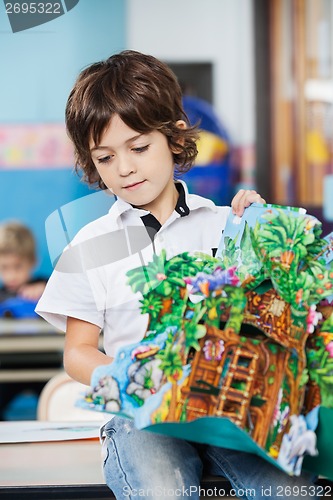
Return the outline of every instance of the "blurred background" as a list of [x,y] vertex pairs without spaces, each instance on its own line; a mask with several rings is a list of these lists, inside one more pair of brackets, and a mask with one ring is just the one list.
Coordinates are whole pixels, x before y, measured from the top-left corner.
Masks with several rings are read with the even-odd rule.
[[[333,0],[79,0],[76,6],[61,16],[43,25],[13,33],[2,2],[0,6],[0,223],[16,219],[30,228],[36,238],[38,258],[33,276],[47,278],[53,270],[45,236],[45,219],[62,205],[93,192],[81,182],[73,172],[73,151],[65,133],[64,114],[66,100],[77,75],[86,66],[124,49],[132,49],[151,54],[167,62],[177,75],[184,91],[184,105],[191,122],[202,121],[199,154],[195,167],[186,176],[190,191],[209,197],[219,204],[229,204],[235,191],[241,188],[256,189],[268,202],[304,207],[323,222],[324,235],[333,230]],[[35,418],[38,392],[49,378],[61,367],[61,347],[45,349],[41,360],[36,350],[21,341],[13,348],[7,320],[0,329],[0,340],[3,344],[0,375],[0,403],[3,419]],[[16,317],[12,310],[2,315]],[[10,397],[1,396],[9,391]]]

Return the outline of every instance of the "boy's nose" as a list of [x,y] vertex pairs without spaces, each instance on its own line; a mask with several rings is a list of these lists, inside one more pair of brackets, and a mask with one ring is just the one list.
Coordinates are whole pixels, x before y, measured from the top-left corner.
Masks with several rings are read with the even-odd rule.
[[124,176],[126,176],[136,171],[136,168],[134,162],[127,158],[119,158],[118,163],[118,169],[119,175]]

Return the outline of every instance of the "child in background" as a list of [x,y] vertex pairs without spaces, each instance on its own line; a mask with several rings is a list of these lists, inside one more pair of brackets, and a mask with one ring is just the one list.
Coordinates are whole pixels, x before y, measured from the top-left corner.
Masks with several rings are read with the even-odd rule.
[[[174,181],[174,174],[189,171],[196,157],[197,128],[190,125],[183,110],[181,92],[177,79],[168,66],[151,56],[132,51],[126,51],[86,68],[79,76],[67,102],[66,115],[67,130],[75,146],[77,165],[88,182],[109,189],[118,198],[107,215],[85,226],[72,241],[66,257],[54,271],[36,309],[47,321],[67,331],[64,358],[65,368],[71,377],[89,386],[92,377],[101,366],[111,363],[117,348],[142,340],[147,326],[147,317],[140,314],[140,293],[134,294],[126,281],[126,271],[150,261],[153,255],[165,248],[168,258],[185,251],[212,253],[218,246],[230,209],[216,206],[212,201],[189,193],[184,181]],[[288,487],[292,497],[293,485],[304,493],[304,498],[313,498],[307,489],[311,483],[306,477],[290,477],[258,456],[228,449],[181,440],[136,429],[130,420],[115,416],[103,427],[104,443],[104,471],[106,482],[117,498],[143,496],[154,498],[199,497],[199,487],[203,470],[212,474],[226,476],[242,498],[264,498],[264,491],[270,491],[270,499],[278,498],[277,487]],[[133,226],[147,231],[151,242],[140,252],[123,252],[123,257],[114,257],[115,250],[110,243],[110,235],[119,235],[119,245],[135,243],[130,237]],[[232,203],[233,212],[239,215],[253,202],[264,202],[255,191],[239,191]],[[105,354],[98,351],[98,338],[103,328]]]
[[13,297],[19,296],[24,299],[37,302],[45,289],[46,279],[32,279],[32,274],[36,264],[36,248],[34,236],[30,230],[25,226],[17,222],[8,222],[0,225],[0,279],[2,283],[0,290],[0,301]]
[[[35,239],[29,228],[18,222],[12,222],[2,223],[0,226],[0,278],[2,285],[0,288],[0,316],[18,318],[20,319],[25,318],[38,317],[34,312],[35,305],[45,289],[46,283],[46,279],[39,278],[33,279],[32,276],[37,261]],[[10,403],[12,405],[16,397],[25,396],[29,401],[36,400],[44,384],[39,382],[32,382],[28,384],[17,382],[7,383],[0,384],[0,420],[6,420],[10,409]]]

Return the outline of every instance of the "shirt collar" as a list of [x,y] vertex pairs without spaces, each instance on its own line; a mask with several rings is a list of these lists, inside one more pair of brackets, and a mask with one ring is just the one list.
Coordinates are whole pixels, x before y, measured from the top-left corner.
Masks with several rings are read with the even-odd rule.
[[[214,202],[211,200],[195,194],[190,194],[188,191],[187,185],[184,181],[180,180],[176,180],[176,184],[180,183],[183,187],[184,192],[185,196],[185,202],[190,211],[191,211],[202,208],[207,208],[213,211],[213,212],[217,212],[218,209]],[[179,198],[179,203],[180,201],[180,196]]]
[[[207,208],[212,210],[216,213],[217,208],[213,201],[203,197],[196,195],[189,194],[187,186],[185,182],[181,180],[176,180],[175,183],[177,189],[179,193],[179,197],[176,205],[175,210],[180,216],[184,216],[189,214],[193,210],[200,208]],[[133,206],[121,198],[117,198],[117,201],[113,205],[110,210],[110,212],[117,211],[117,217],[129,211],[136,211],[138,216],[141,217],[150,213],[149,211],[142,209],[133,207]]]
[[175,182],[175,185],[179,195],[175,208],[175,211],[182,217],[189,215],[190,211],[190,210],[187,204],[185,188],[187,184],[180,182]]

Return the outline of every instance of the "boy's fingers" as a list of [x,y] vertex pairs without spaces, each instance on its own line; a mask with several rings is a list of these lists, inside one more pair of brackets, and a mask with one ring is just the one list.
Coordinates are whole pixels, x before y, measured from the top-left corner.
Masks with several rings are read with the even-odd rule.
[[232,210],[235,215],[242,216],[244,212],[244,209],[251,205],[253,203],[266,203],[259,193],[254,190],[240,190],[235,196],[231,204]]

